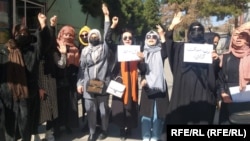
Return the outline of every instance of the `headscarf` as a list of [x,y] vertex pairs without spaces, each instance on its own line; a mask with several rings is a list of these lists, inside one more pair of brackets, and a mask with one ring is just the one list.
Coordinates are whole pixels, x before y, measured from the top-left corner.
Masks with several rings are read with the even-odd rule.
[[80,30],[78,36],[79,40],[82,45],[87,46],[88,44],[88,42],[84,42],[80,36],[82,33],[82,32],[86,32],[89,33],[91,29],[87,26],[83,26]]
[[[250,22],[248,22],[235,29],[232,35],[229,48],[229,52],[226,53],[232,53],[235,57],[240,58],[239,71],[239,80],[240,90],[243,90],[250,81]],[[246,44],[242,46],[236,46],[234,43],[234,37],[232,36],[237,36],[241,34],[243,34],[244,37],[247,37],[246,42],[247,40],[247,44]],[[222,61],[221,60],[220,66],[222,65]]]
[[[75,37],[75,31],[73,27],[69,25],[65,25],[67,26],[63,26],[60,31],[59,30],[57,41],[59,45],[60,41],[62,43],[66,43],[67,49],[67,66],[71,65],[78,66],[79,66],[79,61],[80,57],[78,48],[76,47],[74,43]],[[69,35],[66,39],[63,35],[65,34],[69,34]]]
[[[165,80],[163,63],[161,55],[161,48],[159,35],[155,31],[151,30],[146,35],[145,40],[144,50],[143,52],[145,59],[145,63],[149,65],[146,66],[148,66],[146,74],[147,85],[152,89],[157,89],[161,91],[161,92],[165,92],[166,90],[166,85]],[[146,41],[147,40],[146,37],[149,35],[155,35],[157,36],[157,40],[155,45],[151,46],[148,45]]]
[[[91,54],[92,59],[93,63],[95,63],[100,60],[103,59],[103,56],[101,55],[103,51],[103,46],[101,40],[102,42],[102,37],[100,31],[97,29],[93,29],[89,32],[88,37],[88,41],[89,43],[87,47],[86,48],[85,50],[84,48],[84,52],[83,52],[85,56],[89,53]],[[95,46],[93,46],[90,42],[90,38],[92,34],[96,34],[99,39],[99,44]]]
[[220,35],[218,33],[212,32],[208,32],[204,34],[204,38],[206,42],[206,43],[211,44],[213,44],[214,51],[215,50],[216,50],[217,45],[214,44],[214,41],[215,37],[218,37],[220,40]]
[[7,80],[8,86],[10,90],[13,95],[13,99],[16,100],[26,98],[28,97],[27,78],[26,75],[24,62],[20,51],[16,46],[16,44],[14,40],[11,39],[4,45],[8,48],[9,52],[8,58],[9,62],[7,66]]
[[203,43],[205,42],[204,35],[204,31],[205,33],[204,27],[201,23],[197,22],[193,22],[189,27],[188,32],[188,42],[193,43]]

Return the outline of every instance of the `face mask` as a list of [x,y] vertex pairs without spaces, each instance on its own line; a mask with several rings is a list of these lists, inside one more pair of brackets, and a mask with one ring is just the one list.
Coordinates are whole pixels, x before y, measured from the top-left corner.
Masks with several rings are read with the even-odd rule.
[[96,39],[90,39],[89,42],[94,46],[99,45],[97,44],[101,44],[100,43],[99,39],[95,38]]
[[204,41],[204,29],[201,25],[197,24],[194,23],[194,24],[190,26],[188,34],[188,38],[189,42],[195,43],[199,43]]
[[19,47],[22,47],[31,43],[31,39],[30,36],[26,35],[19,35],[15,37],[16,42]]
[[195,41],[198,41],[203,39],[203,32],[199,30],[193,30],[195,31],[190,31],[190,38]]

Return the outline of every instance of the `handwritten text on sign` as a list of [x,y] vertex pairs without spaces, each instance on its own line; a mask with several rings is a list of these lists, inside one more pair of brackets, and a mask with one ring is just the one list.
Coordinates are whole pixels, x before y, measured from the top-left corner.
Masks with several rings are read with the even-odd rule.
[[137,55],[138,52],[140,52],[140,46],[138,45],[118,45],[118,52],[117,50],[118,56],[118,60],[119,62],[128,61],[133,61],[140,60],[140,59]]
[[184,62],[202,63],[204,63],[211,64],[212,62],[212,57],[213,45],[211,44],[199,44],[189,43],[185,43],[184,46]]

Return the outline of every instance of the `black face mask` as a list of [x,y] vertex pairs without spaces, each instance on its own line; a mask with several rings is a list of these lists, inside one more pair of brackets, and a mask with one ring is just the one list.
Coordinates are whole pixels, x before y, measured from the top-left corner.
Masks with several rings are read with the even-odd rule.
[[100,44],[100,40],[97,38],[93,38],[95,39],[90,39],[89,42],[94,46],[98,46],[96,45]]
[[204,42],[204,29],[202,25],[195,23],[194,24],[190,26],[188,34],[188,38],[189,42],[194,43],[200,43]]
[[191,40],[196,41],[204,40],[203,39],[204,35],[202,31],[198,29],[196,30],[190,31],[190,35],[189,33],[190,36],[189,36]]
[[19,47],[22,47],[30,44],[31,42],[31,37],[28,35],[19,35],[15,37],[16,42]]

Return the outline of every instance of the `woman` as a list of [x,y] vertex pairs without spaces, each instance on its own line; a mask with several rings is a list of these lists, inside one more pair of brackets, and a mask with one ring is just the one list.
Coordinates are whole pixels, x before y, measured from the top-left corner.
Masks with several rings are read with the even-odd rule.
[[142,90],[140,104],[141,125],[142,137],[143,141],[156,141],[160,140],[162,132],[164,128],[164,124],[167,112],[166,108],[168,107],[169,102],[168,91],[165,74],[164,73],[164,61],[167,57],[167,52],[165,36],[164,32],[160,25],[157,25],[158,33],[152,30],[147,33],[145,39],[144,52],[143,50],[144,58],[144,63],[141,63],[140,68],[141,73],[142,71],[142,78],[141,82]]
[[[101,117],[101,132],[98,136],[98,139],[102,140],[106,138],[107,134],[109,114],[109,109],[108,105],[109,95],[107,94],[100,95],[94,94],[87,92],[87,82],[92,79],[98,79],[105,82],[106,86],[110,80],[108,69],[108,48],[105,42],[102,44],[102,38],[99,30],[95,29],[91,29],[88,35],[88,40],[89,44],[87,47],[83,48],[80,59],[80,65],[78,75],[77,88],[77,92],[84,95],[85,103],[85,107],[87,114],[88,123],[89,129],[89,134],[88,141],[95,141],[96,130],[97,120],[96,122],[97,114],[97,109],[100,109]],[[105,20],[104,27],[104,33],[106,33],[107,29],[110,25],[109,14],[106,6],[104,4],[102,8],[104,15]]]
[[[14,29],[13,34],[18,47],[20,50],[22,54],[25,65],[26,71],[27,83],[29,94],[28,101],[27,105],[28,105],[28,122],[30,129],[28,132],[35,135],[35,137],[37,137],[38,131],[39,112],[39,108],[38,81],[38,74],[39,54],[39,48],[36,41],[37,41],[37,36],[34,36],[30,34],[29,30],[25,25],[19,24],[14,27]],[[37,31],[36,34],[34,35],[37,35]]]
[[78,122],[78,106],[77,97],[76,86],[77,76],[79,64],[79,59],[80,57],[78,48],[76,47],[74,43],[75,35],[75,31],[73,27],[69,25],[66,25],[61,28],[58,34],[57,42],[58,44],[62,43],[66,44],[67,50],[67,54],[66,67],[62,69],[62,68],[57,67],[56,79],[57,87],[57,91],[58,107],[59,115],[57,121],[57,130],[55,130],[56,136],[59,137],[60,135],[60,126],[65,126],[66,129],[68,133],[72,132],[71,128],[77,128],[79,123]]
[[219,120],[219,124],[231,124],[229,120],[228,105],[233,102],[232,97],[229,90],[230,87],[238,86],[239,87],[239,91],[244,91],[245,87],[250,84],[250,78],[249,80],[250,72],[249,68],[250,64],[250,32],[250,22],[247,22],[234,30],[231,39],[229,48],[229,52],[222,55],[221,61],[220,64],[221,70],[219,74],[220,86],[220,96],[222,101],[221,106]]
[[47,17],[44,14],[40,13],[38,14],[38,18],[40,25],[39,32],[39,36],[38,40],[40,53],[39,54],[40,59],[39,64],[38,84],[39,88],[40,108],[40,114],[39,123],[42,124],[46,121],[46,133],[45,138],[49,141],[54,141],[54,136],[52,130],[55,126],[55,120],[58,116],[57,92],[56,85],[56,66],[63,68],[66,66],[66,46],[63,42],[57,47],[55,35],[55,28],[57,20],[57,16],[53,16],[50,20],[50,26],[46,26],[46,21]]
[[[184,58],[184,47],[185,43],[182,42],[173,42],[173,34],[171,32],[176,25],[181,22],[181,15],[179,12],[174,18],[169,28],[168,37],[167,42],[172,42],[174,43],[169,48],[169,60],[174,79],[172,92],[171,99],[169,106],[167,121],[168,124],[212,124],[213,122],[216,106],[216,77],[215,66],[213,63],[219,63],[218,55],[215,53],[210,53],[213,60],[212,64],[200,63],[185,62],[183,58]],[[204,27],[201,23],[197,22],[193,22],[189,27],[188,32],[188,43],[201,44],[201,45],[205,43],[204,36]]]
[[28,108],[28,98],[29,94],[27,84],[27,79],[25,69],[25,65],[22,56],[21,52],[18,48],[15,40],[11,39],[5,44],[5,46],[0,49],[0,73],[1,71],[0,82],[1,100],[4,105],[5,127],[4,125],[5,133],[5,139],[14,141],[19,139],[18,135],[20,135],[22,140],[27,141],[30,139],[29,129]]
[[[119,126],[120,130],[120,136],[122,140],[126,140],[127,136],[131,134],[131,129],[136,128],[138,124],[138,75],[137,68],[139,61],[122,62],[118,62],[117,59],[117,55],[112,55],[116,58],[113,58],[110,66],[112,78],[113,79],[120,77],[122,78],[117,80],[121,82],[125,85],[125,90],[122,98],[120,98],[113,96],[112,99],[112,104],[111,108],[112,114],[112,122]],[[117,54],[117,46],[112,39],[112,35],[116,26],[117,26],[118,22],[118,17],[113,17],[112,20],[112,24],[108,30],[107,34],[105,38],[109,48],[110,48],[112,52],[110,53],[114,54]],[[126,29],[122,32],[121,36],[121,40],[120,44],[123,45],[132,45],[134,44],[132,31],[127,29]]]

